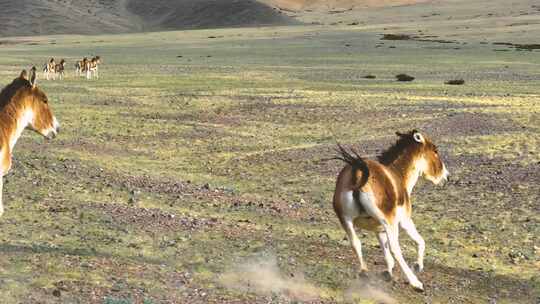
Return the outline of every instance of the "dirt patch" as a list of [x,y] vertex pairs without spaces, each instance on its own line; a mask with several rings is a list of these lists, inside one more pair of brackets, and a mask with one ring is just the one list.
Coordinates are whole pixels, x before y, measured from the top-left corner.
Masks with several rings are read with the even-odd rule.
[[[352,121],[377,118],[384,119],[400,117],[402,114],[398,108],[386,108],[378,110],[364,109],[350,105],[342,105],[336,106],[305,103],[281,103],[270,98],[254,98],[253,100],[242,102],[238,105],[219,112],[219,111],[203,113],[197,115],[191,114],[158,113],[138,114],[130,114],[133,116],[141,117],[145,119],[177,121],[188,125],[193,122],[193,126],[198,128],[195,132],[205,132],[204,127],[196,124],[224,125],[236,127],[257,122],[266,122],[276,124],[305,123],[309,123],[332,120],[339,121],[347,120]],[[227,132],[228,131],[214,129],[210,132],[215,133]]]
[[527,184],[540,184],[540,172],[533,164],[526,166],[515,161],[511,161],[500,158],[490,158],[480,155],[460,155],[449,159],[448,162],[449,167],[457,168],[461,169],[461,178],[453,183],[459,186],[472,187],[480,187],[487,191],[494,191],[503,192],[507,194],[518,195],[519,191],[515,191],[524,185],[523,181],[527,181]]
[[104,217],[110,217],[117,225],[135,227],[149,232],[164,231],[192,231],[204,229],[211,229],[219,224],[218,218],[197,218],[184,215],[180,215],[166,212],[160,209],[154,209],[131,207],[123,204],[105,203],[96,203],[86,206],[93,210],[99,210],[104,213]]
[[122,142],[118,142],[113,145],[110,143],[102,143],[90,142],[84,139],[79,138],[72,141],[59,141],[55,144],[62,147],[87,153],[94,155],[105,155],[128,156],[136,156],[141,157],[143,156],[151,159],[155,156],[148,152],[138,151],[131,149],[127,150]]
[[421,124],[417,127],[424,131],[433,138],[444,137],[467,136],[492,135],[499,133],[524,131],[522,127],[513,121],[501,116],[492,114],[463,112],[461,113],[455,113],[441,114],[427,122]]
[[260,1],[281,9],[294,12],[299,11],[315,11],[326,12],[334,14],[339,13],[357,8],[361,9],[372,8],[412,5],[430,1],[428,0],[262,0]]
[[367,121],[375,119],[386,119],[400,116],[399,109],[392,109],[388,108],[377,110],[361,108],[351,105],[342,105],[338,106],[311,104],[305,103],[283,104],[271,102],[253,103],[245,103],[231,110],[231,114],[238,117],[243,117],[247,121],[264,121],[276,123],[285,123],[290,124],[291,122],[304,123],[312,123],[320,121]]

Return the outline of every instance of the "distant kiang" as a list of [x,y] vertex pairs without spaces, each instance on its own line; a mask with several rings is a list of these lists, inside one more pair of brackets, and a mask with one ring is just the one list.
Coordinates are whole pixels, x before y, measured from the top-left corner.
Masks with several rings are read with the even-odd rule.
[[0,151],[1,155],[0,160],[0,216],[4,213],[4,209],[2,201],[2,193],[3,177],[7,174],[11,167],[12,153],[15,145],[25,128],[29,128],[49,139],[54,138],[59,131],[59,124],[52,112],[50,106],[47,96],[36,84],[36,70],[34,66],[30,73],[30,80],[29,80],[27,71],[23,70],[18,78],[16,78],[0,92]]
[[423,285],[404,260],[398,239],[399,226],[417,243],[418,256],[415,270],[420,273],[424,267],[423,262],[425,247],[425,241],[418,232],[411,217],[412,212],[411,193],[420,176],[424,176],[428,180],[436,184],[447,180],[449,173],[440,157],[436,146],[425,136],[416,130],[404,134],[397,132],[398,138],[396,143],[378,157],[376,161],[363,158],[354,150],[348,151],[338,144],[340,155],[335,159],[340,159],[347,164],[338,175],[333,201],[334,209],[359,260],[361,272],[366,272],[367,268],[362,256],[361,243],[355,232],[355,227],[372,231],[376,233],[387,264],[387,275],[391,278],[395,258],[408,281],[416,290],[423,291]]
[[82,76],[84,71],[86,68],[86,64],[88,61],[87,57],[85,57],[81,60],[76,62],[75,65],[75,75],[80,77],[81,76]]
[[64,77],[65,73],[65,65],[66,63],[64,59],[61,59],[60,63],[55,65],[54,74],[54,78],[55,80],[57,75],[61,81]]
[[60,63],[56,63],[54,59],[55,58],[51,58],[44,66],[43,70],[45,78],[49,81],[51,77],[54,81],[58,77],[63,80],[64,75],[65,65],[66,63],[64,59],[61,60]]
[[44,66],[43,70],[44,76],[48,81],[52,75],[54,78],[56,63],[54,59],[54,58],[51,58]]
[[93,77],[98,78],[99,78],[99,74],[98,67],[101,62],[101,60],[100,56],[96,56],[91,59],[92,60],[87,61],[85,66],[86,78],[88,79],[92,79]]

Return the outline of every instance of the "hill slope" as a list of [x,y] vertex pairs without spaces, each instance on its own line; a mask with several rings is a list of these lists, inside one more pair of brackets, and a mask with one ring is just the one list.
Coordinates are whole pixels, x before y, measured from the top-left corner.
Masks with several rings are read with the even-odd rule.
[[131,0],[127,6],[128,10],[142,18],[145,29],[173,29],[227,27],[246,26],[269,25],[281,25],[295,23],[293,19],[288,17],[273,9],[265,4],[251,0],[242,0],[238,1],[224,0],[184,1],[158,0],[153,1],[139,0]]
[[271,25],[281,25],[297,23],[294,19],[287,16],[265,4],[252,0],[206,0],[192,1],[158,0],[154,1],[134,0],[22,0],[18,1],[0,0],[0,25],[0,36],[42,35],[59,34],[92,34],[136,32],[150,30],[161,30],[197,28]]

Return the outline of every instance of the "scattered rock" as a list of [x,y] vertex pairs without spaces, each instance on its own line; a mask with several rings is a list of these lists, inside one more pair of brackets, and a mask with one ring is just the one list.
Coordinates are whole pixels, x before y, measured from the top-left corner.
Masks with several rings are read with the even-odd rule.
[[[517,44],[506,42],[494,42],[493,45],[497,45],[504,46],[513,47],[517,50],[527,50],[531,51],[533,50],[540,49],[540,44]],[[497,51],[501,51],[503,50],[499,50]]]
[[382,36],[381,40],[410,40],[412,39],[411,36],[404,34],[383,34],[383,38]]
[[456,79],[452,80],[449,80],[445,82],[445,84],[450,85],[462,85],[466,82],[462,79]]
[[406,82],[414,81],[415,77],[405,74],[399,74],[395,76],[397,80],[397,81]]
[[540,49],[540,44],[516,44],[513,46],[517,49],[522,50],[530,50]]
[[493,45],[502,45],[509,46],[513,46],[513,43],[503,42],[494,42]]

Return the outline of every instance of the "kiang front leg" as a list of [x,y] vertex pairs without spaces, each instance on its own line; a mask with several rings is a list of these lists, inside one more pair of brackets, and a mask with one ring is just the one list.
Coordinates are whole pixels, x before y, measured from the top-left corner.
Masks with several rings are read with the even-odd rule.
[[401,249],[399,243],[398,236],[399,226],[395,223],[387,223],[387,222],[383,224],[389,241],[390,249],[395,258],[406,277],[408,282],[418,291],[423,291],[423,285],[418,279],[408,265],[403,257]]
[[407,217],[401,221],[400,225],[417,245],[418,247],[417,249],[418,253],[417,262],[414,269],[418,272],[422,272],[424,267],[424,261],[423,263],[425,252],[425,242],[421,235],[418,232],[412,219]]

